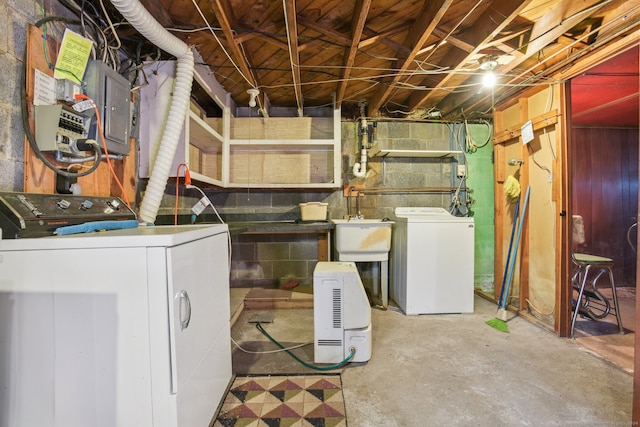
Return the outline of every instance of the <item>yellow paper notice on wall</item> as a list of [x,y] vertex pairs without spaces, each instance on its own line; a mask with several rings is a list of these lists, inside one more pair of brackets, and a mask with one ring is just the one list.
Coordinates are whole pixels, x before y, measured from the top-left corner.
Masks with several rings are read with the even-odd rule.
[[91,50],[93,42],[66,28],[63,37],[54,72],[55,79],[68,79],[80,84],[85,71],[88,60]]

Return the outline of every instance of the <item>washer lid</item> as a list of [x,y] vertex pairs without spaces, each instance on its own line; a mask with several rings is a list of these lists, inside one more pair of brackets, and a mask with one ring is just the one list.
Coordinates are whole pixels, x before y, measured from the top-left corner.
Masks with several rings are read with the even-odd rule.
[[452,215],[448,211],[441,207],[396,207],[394,211],[396,216],[402,218],[425,217],[448,217]]

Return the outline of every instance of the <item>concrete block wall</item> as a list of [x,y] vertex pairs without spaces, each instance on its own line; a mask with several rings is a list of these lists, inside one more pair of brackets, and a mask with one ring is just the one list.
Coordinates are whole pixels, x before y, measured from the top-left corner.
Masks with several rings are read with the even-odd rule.
[[[293,278],[303,284],[312,285],[313,270],[317,261],[317,238],[315,234],[303,235],[240,235],[233,238],[231,278],[232,286],[249,286],[278,287]],[[458,159],[399,158],[386,160],[384,174],[380,159],[370,161],[367,168],[369,172],[365,178],[355,178],[352,173],[353,163],[359,159],[356,121],[342,122],[342,142],[343,184],[365,184],[366,188],[402,189],[424,187],[451,187],[456,179],[452,175]],[[318,200],[328,203],[328,218],[341,218],[349,212],[355,213],[355,200],[344,197],[343,189],[318,191],[300,190],[247,190],[205,189],[206,193],[222,217],[231,221],[239,216],[248,215],[255,219],[300,219],[298,203]],[[444,150],[456,149],[451,137],[457,129],[451,125],[439,123],[390,122],[378,122],[376,143],[382,148]],[[390,194],[366,194],[360,201],[361,212],[368,218],[393,218],[393,209],[398,206],[440,206],[448,209],[451,202],[450,193],[432,194],[394,193]],[[360,268],[363,281],[370,289],[379,275],[377,263],[361,263]],[[162,205],[164,214],[172,214],[175,201],[175,186],[169,183]],[[179,201],[182,212],[187,212],[199,197],[197,193],[190,195],[185,191]],[[207,220],[214,220],[208,208]]]
[[[0,75],[2,75],[2,84],[0,84],[0,191],[24,191],[24,134],[22,122],[21,103],[21,84],[23,61],[26,45],[27,27],[42,18],[42,9],[37,1],[29,0],[0,0]],[[57,16],[74,17],[56,1],[43,1],[47,16]],[[61,40],[65,25],[53,22],[48,25],[48,32],[57,39]]]
[[255,286],[268,288],[281,286],[292,280],[296,280],[302,285],[312,285],[313,271],[318,260],[317,239],[315,234],[283,234],[278,235],[240,235],[233,238],[232,253],[231,287],[250,287]]
[[[358,147],[358,122],[345,122],[342,127],[343,153],[345,157],[344,182],[351,184],[364,184],[365,188],[383,188],[387,190],[400,189],[416,189],[428,187],[453,187],[455,180],[454,173],[458,158],[441,159],[408,157],[396,158],[387,158],[384,162],[379,158],[371,158],[367,166],[368,172],[364,178],[354,177],[350,169],[359,160],[360,154]],[[441,123],[427,123],[400,121],[378,121],[373,148],[408,150],[447,150],[458,149],[452,139],[456,128],[452,125]],[[399,193],[365,194],[360,202],[361,212],[365,218],[394,218],[393,211],[396,206],[431,206],[449,208],[451,201],[450,193]],[[355,203],[351,203],[351,214],[355,213]]]
[[0,0],[0,73],[3,77],[3,82],[0,86],[0,191],[23,191],[24,161],[24,134],[22,125],[20,85],[23,59],[26,45],[26,32],[28,24],[36,21],[39,17],[39,11],[37,2],[29,0],[15,0],[11,1]]

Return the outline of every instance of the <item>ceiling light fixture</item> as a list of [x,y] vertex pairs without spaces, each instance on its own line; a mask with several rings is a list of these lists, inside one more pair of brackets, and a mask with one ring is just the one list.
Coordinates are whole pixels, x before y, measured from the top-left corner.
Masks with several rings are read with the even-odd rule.
[[256,99],[260,92],[259,89],[255,88],[251,88],[247,90],[247,92],[250,96],[249,103],[249,107],[253,108],[256,107]]
[[495,86],[496,80],[496,76],[494,72],[489,70],[484,73],[482,80],[485,87],[491,87]]
[[490,55],[488,56],[484,56],[479,59],[480,69],[484,71],[488,71],[492,70],[496,67],[498,66],[498,61],[497,57]]
[[492,55],[487,55],[479,59],[479,68],[485,72],[482,78],[483,85],[486,87],[493,87],[496,82],[496,76],[493,70],[497,67],[498,63],[498,58]]

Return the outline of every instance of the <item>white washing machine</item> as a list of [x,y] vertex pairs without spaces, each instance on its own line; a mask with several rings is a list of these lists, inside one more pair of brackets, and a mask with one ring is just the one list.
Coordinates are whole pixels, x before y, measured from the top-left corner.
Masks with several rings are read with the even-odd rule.
[[397,207],[395,211],[396,221],[392,235],[391,276],[391,296],[406,315],[456,313],[471,313],[474,309],[474,222],[472,217],[455,217],[443,208],[427,207]]

